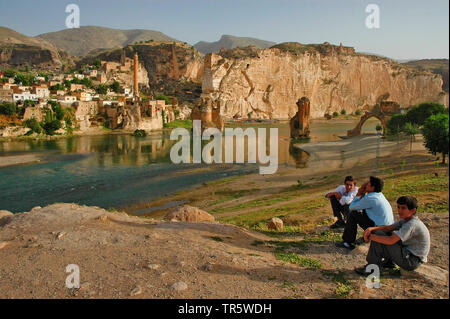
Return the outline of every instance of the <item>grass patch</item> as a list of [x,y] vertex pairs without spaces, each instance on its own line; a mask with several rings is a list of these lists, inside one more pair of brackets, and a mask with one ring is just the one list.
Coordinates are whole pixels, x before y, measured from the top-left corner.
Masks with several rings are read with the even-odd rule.
[[352,286],[341,283],[338,283],[336,288],[335,289],[335,294],[337,297],[344,298],[348,298],[350,294],[350,293],[353,289]]
[[229,177],[217,180],[206,182],[204,184],[209,186],[214,185],[222,184],[228,182],[233,181],[242,177],[244,176],[231,176],[233,177]]
[[420,211],[426,212],[439,213],[448,213],[449,211],[449,206],[448,199],[440,199],[435,201],[427,203],[426,203],[420,207]]
[[427,193],[449,190],[449,182],[448,177],[444,176],[440,176],[436,177],[435,175],[430,173],[431,174],[422,174],[399,177],[389,177],[385,179],[385,186],[383,189],[383,193],[389,201],[395,201],[399,197],[407,194],[410,195],[415,196]]
[[192,120],[175,120],[169,123],[165,123],[164,126],[166,128],[184,128],[189,129],[193,128],[193,124]]
[[299,256],[298,254],[292,253],[288,253],[277,251],[279,252],[275,252],[275,257],[278,259],[288,263],[301,265],[300,266],[315,270],[315,269],[319,269],[322,267],[321,262],[317,260],[312,258]]

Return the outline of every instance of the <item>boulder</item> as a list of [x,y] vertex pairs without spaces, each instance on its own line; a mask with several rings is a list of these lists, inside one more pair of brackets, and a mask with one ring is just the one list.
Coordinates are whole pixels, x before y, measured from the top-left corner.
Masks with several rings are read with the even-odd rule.
[[165,219],[171,221],[197,222],[211,221],[215,220],[213,216],[202,210],[196,207],[188,205],[184,205],[177,208],[166,214]]
[[282,231],[283,229],[283,221],[280,219],[275,217],[271,219],[268,224],[268,229],[274,229],[272,230]]
[[4,210],[0,210],[0,226],[6,225],[12,219],[13,215],[11,212]]

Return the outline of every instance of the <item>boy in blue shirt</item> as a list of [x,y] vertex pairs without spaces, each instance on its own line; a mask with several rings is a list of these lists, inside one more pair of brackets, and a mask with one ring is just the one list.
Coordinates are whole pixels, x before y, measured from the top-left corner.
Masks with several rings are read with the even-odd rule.
[[381,192],[383,188],[384,182],[379,178],[372,176],[371,175],[369,181],[363,184],[359,189],[354,200],[352,202],[349,207],[350,211],[344,230],[343,237],[343,242],[336,244],[337,246],[351,250],[355,248],[355,244],[358,225],[365,230],[369,227],[389,225],[394,223],[392,208],[387,200]]

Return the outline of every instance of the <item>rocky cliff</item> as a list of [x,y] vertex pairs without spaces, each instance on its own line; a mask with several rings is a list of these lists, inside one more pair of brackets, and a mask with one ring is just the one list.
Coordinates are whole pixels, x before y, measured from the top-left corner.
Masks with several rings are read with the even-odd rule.
[[0,66],[5,67],[22,67],[27,66],[40,69],[61,69],[65,63],[71,64],[72,62],[71,58],[65,51],[58,49],[51,44],[42,39],[38,39],[26,36],[8,28],[0,27]]
[[202,86],[203,94],[212,98],[215,107],[220,107],[221,113],[228,118],[236,116],[246,117],[252,111],[252,118],[291,118],[297,111],[296,101],[303,96],[309,97],[311,105],[311,118],[323,117],[325,113],[340,112],[343,108],[349,113],[359,109],[369,109],[382,100],[388,98],[399,103],[402,108],[425,101],[433,101],[447,104],[441,76],[425,71],[418,71],[400,65],[388,59],[355,53],[353,48],[333,45],[326,43],[319,45],[304,45],[297,43],[283,43],[268,49],[258,49],[254,47],[240,48],[206,56]]

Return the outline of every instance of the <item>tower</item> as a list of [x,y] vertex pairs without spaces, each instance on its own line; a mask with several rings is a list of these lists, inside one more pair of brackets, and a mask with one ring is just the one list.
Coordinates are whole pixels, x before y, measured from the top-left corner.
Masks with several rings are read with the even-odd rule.
[[134,96],[137,100],[139,98],[139,94],[138,77],[138,67],[139,63],[138,61],[138,57],[137,53],[135,53],[134,58],[134,92]]

